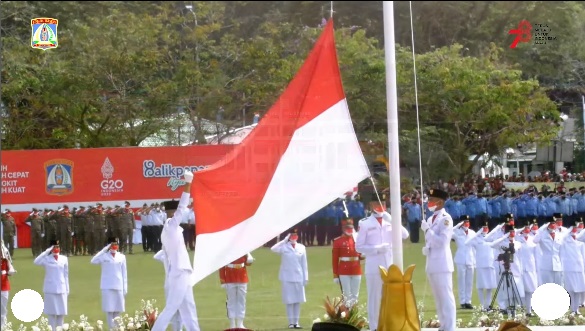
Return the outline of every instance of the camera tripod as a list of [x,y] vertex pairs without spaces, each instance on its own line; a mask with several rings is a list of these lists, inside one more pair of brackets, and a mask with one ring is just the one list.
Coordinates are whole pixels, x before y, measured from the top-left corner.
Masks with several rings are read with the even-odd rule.
[[505,283],[506,296],[507,298],[507,307],[501,307],[499,308],[511,312],[512,316],[510,316],[515,318],[516,306],[522,306],[521,296],[520,296],[514,277],[509,268],[510,267],[505,267],[504,272],[500,276],[499,284],[494,294],[491,302],[489,308],[492,310],[497,299],[498,293]]

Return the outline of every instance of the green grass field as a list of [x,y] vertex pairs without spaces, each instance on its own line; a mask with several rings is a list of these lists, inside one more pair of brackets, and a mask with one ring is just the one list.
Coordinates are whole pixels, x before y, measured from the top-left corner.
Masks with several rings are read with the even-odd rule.
[[[288,323],[284,304],[281,300],[281,292],[278,277],[280,257],[268,248],[261,248],[252,253],[256,261],[249,269],[250,282],[248,286],[246,327],[256,330],[287,330]],[[74,256],[69,258],[70,293],[68,302],[69,314],[64,321],[79,320],[79,315],[84,314],[92,321],[105,320],[105,313],[101,312],[100,280],[101,266],[90,264],[90,256]],[[143,253],[141,246],[136,245],[134,251],[139,253],[127,256],[129,293],[126,298],[126,312],[132,314],[141,307],[141,299],[155,299],[160,312],[164,306],[164,292],[163,288],[164,274],[162,264],[154,260],[152,253]],[[301,324],[305,329],[309,329],[314,319],[323,315],[322,303],[325,296],[340,296],[340,287],[333,282],[331,270],[331,247],[309,247],[307,251],[309,267],[309,282],[306,289],[307,302],[301,305]],[[200,326],[203,331],[214,331],[223,330],[229,326],[225,306],[225,292],[220,286],[218,275],[214,273],[195,286],[194,291]],[[426,320],[436,315],[430,286],[426,280],[425,267],[425,257],[421,254],[422,243],[413,244],[408,240],[403,244],[404,256],[404,267],[415,264],[414,280],[416,300],[424,302]],[[17,272],[11,279],[10,299],[21,289],[33,289],[42,294],[44,269],[33,264],[31,249],[17,249],[15,253],[14,266]],[[360,302],[367,300],[365,277],[361,277]],[[457,317],[467,321],[471,316],[471,310],[457,310]],[[22,322],[15,320],[9,307],[8,319],[16,329]],[[459,308],[456,286],[456,278],[454,273],[455,300]],[[474,289],[474,305],[477,305],[477,295]]]

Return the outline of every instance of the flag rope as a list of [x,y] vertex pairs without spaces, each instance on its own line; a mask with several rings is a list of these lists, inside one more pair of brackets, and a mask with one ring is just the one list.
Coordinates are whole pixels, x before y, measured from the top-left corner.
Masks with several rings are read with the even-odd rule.
[[[420,185],[421,205],[421,214],[422,218],[421,221],[426,221],[425,215],[424,200],[424,190],[422,170],[422,160],[420,132],[419,108],[418,97],[417,79],[416,68],[415,52],[414,37],[413,18],[412,5],[412,1],[409,1],[410,20],[411,34],[411,43],[413,63],[414,88],[415,90],[415,103],[416,111],[417,131],[418,152],[419,164]],[[425,300],[427,291],[428,281],[429,280],[425,279],[425,285],[423,293],[423,303]]]

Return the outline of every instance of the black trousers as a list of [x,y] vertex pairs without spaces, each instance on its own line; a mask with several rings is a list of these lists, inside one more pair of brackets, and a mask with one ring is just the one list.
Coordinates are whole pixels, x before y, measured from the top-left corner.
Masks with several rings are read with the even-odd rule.
[[147,230],[148,226],[143,226],[141,227],[142,243],[143,250],[145,253],[148,249],[148,244],[147,246],[148,240]]
[[409,233],[410,241],[413,243],[417,243],[419,242],[419,238],[421,222],[422,221],[418,220],[413,222],[408,222],[410,235]]

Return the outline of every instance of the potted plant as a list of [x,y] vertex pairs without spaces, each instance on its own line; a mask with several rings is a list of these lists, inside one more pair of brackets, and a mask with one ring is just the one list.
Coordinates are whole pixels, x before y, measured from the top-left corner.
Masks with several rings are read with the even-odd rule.
[[332,301],[328,296],[324,302],[324,307],[325,311],[324,320],[316,319],[313,323],[311,331],[360,331],[367,327],[368,321],[363,315],[360,308],[356,303],[351,305],[341,298],[334,298]]

